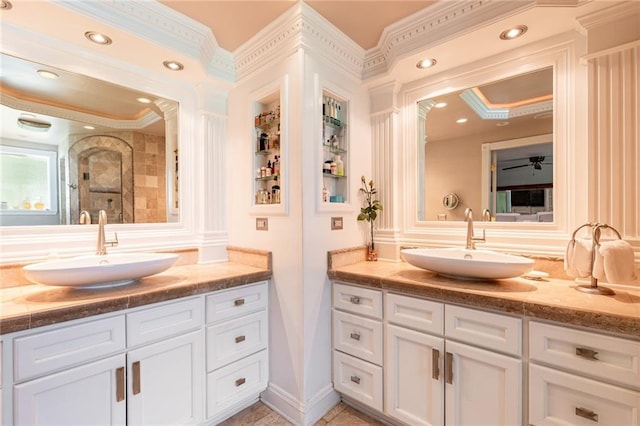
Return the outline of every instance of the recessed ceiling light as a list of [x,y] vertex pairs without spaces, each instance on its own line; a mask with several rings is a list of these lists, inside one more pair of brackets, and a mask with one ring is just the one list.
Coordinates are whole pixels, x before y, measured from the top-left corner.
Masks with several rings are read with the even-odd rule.
[[0,3],[0,9],[8,10],[12,8],[12,5],[10,1],[6,0],[1,0]]
[[95,127],[90,125],[84,125],[83,128],[89,130],[95,130]]
[[164,61],[163,64],[165,67],[173,71],[179,71],[184,69],[184,65],[179,62],[175,61]]
[[456,123],[461,124],[465,123],[469,120],[466,118],[461,118],[457,120],[456,119]]
[[517,38],[521,36],[527,32],[528,28],[528,27],[524,25],[520,25],[515,27],[514,27],[503,31],[500,35],[500,39],[505,40],[509,40]]
[[443,108],[447,106],[448,104],[445,102],[439,102],[434,105],[436,109],[437,108]]
[[150,99],[144,97],[141,97],[137,98],[137,101],[144,104],[148,104],[152,102]]
[[424,69],[432,67],[437,64],[437,60],[432,58],[427,58],[429,59],[424,59],[420,61],[416,64],[416,67],[420,69]]
[[509,125],[509,122],[503,121],[505,122],[500,122],[496,123],[496,126],[501,127],[503,127]]
[[85,33],[85,37],[91,41],[97,44],[106,45],[110,45],[112,42],[111,38],[103,34],[93,31],[88,31],[86,32]]
[[60,76],[54,72],[46,70],[38,70],[37,73],[41,76],[48,79],[56,79]]

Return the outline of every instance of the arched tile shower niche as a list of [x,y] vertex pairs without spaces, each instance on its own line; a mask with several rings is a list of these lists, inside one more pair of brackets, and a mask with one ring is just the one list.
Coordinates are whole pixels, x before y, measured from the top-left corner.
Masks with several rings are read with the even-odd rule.
[[78,223],[80,211],[85,210],[89,212],[94,224],[99,210],[106,210],[108,223],[166,222],[166,214],[165,142],[163,137],[133,132],[123,132],[116,135],[71,136],[69,152],[69,181],[70,223]]

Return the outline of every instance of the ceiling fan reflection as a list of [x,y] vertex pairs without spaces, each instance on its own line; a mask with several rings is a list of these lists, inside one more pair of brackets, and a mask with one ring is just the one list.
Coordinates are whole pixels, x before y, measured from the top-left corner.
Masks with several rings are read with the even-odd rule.
[[544,163],[545,157],[546,156],[533,156],[528,158],[529,162],[528,164],[522,164],[514,166],[506,167],[502,168],[503,171],[508,170],[526,167],[530,167],[530,166],[534,168],[534,170],[540,170],[542,169],[542,165],[544,164],[548,165],[553,163],[547,162],[549,163]]

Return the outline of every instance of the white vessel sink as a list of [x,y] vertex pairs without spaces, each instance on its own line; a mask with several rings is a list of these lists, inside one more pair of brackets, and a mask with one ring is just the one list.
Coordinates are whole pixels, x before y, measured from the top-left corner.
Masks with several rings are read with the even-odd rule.
[[449,276],[474,279],[494,279],[518,277],[533,270],[534,261],[520,256],[511,255],[485,250],[476,250],[460,248],[444,248],[442,249],[407,249],[401,250],[401,255],[404,260],[414,266]]
[[60,260],[54,260],[28,265],[23,268],[26,278],[33,282],[47,285],[92,288],[112,287],[129,284],[140,278],[161,272],[172,266],[178,258],[178,254],[166,253],[123,253],[119,254],[96,255],[82,256]]

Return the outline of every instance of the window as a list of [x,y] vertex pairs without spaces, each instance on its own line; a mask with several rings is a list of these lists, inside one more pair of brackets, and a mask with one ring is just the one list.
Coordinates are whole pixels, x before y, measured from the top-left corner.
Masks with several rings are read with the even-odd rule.
[[58,200],[57,156],[57,152],[1,145],[0,150],[0,212],[15,214],[57,214],[58,208]]

